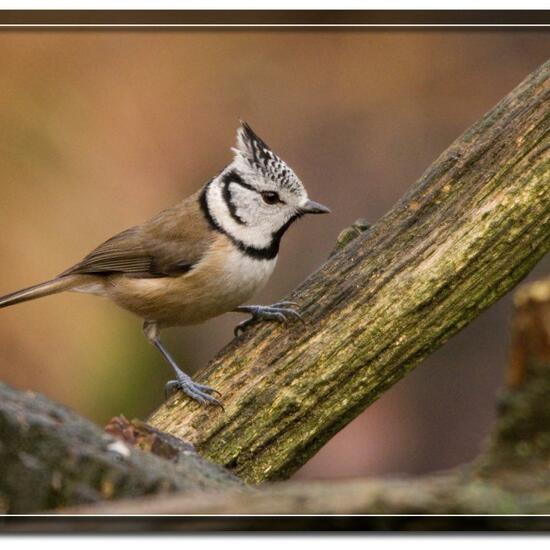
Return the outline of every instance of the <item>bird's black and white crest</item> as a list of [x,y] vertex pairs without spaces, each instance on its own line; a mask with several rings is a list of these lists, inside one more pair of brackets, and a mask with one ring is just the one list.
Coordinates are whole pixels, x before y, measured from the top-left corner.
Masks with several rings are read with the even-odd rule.
[[237,148],[233,150],[239,158],[239,155],[248,165],[266,177],[277,183],[278,185],[291,191],[300,192],[304,189],[302,184],[292,169],[279,157],[270,148],[252,129],[244,120],[237,131]]

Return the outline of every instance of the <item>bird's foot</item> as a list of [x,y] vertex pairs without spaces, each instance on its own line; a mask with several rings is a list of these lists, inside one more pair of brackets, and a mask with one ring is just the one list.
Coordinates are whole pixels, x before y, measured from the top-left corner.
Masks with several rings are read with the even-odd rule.
[[223,408],[223,403],[211,394],[217,394],[221,396],[220,392],[206,385],[195,382],[188,376],[184,373],[180,373],[184,376],[180,376],[177,372],[177,379],[168,382],[165,387],[165,394],[167,398],[175,392],[175,391],[180,390],[187,396],[203,405],[210,404]]
[[237,307],[234,311],[244,313],[249,313],[251,317],[237,325],[234,330],[235,337],[239,336],[249,327],[264,320],[273,321],[286,324],[291,320],[298,320],[304,323],[303,319],[299,312],[292,308],[298,305],[296,302],[282,301],[269,306],[254,305]]

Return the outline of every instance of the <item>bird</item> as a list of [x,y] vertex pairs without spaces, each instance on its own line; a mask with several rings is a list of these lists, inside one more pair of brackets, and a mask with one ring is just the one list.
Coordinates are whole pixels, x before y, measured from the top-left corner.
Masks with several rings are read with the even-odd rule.
[[234,335],[239,336],[251,325],[264,320],[282,322],[302,319],[295,302],[283,301],[270,305],[242,305],[265,285],[273,272],[277,261],[281,239],[291,224],[306,214],[330,213],[329,208],[310,199],[303,184],[296,174],[252,129],[246,122],[241,121],[237,131],[236,147],[232,148],[233,159],[225,168],[193,194],[141,224],[122,231],[99,245],[79,262],[50,280],[0,297],[0,308],[65,291],[81,292],[106,297],[143,320],[143,333],[174,371],[175,379],[166,384],[167,393],[179,390],[202,405],[210,404],[222,406],[220,393],[212,387],[196,382],[180,368],[159,339],[162,328],[197,324],[227,312],[245,313],[251,316],[236,326]]

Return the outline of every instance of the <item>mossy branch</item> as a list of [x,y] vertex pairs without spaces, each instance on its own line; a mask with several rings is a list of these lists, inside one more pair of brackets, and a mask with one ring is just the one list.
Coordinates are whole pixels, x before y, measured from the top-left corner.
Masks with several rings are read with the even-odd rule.
[[[513,327],[513,343],[507,385],[500,395],[496,425],[486,450],[472,463],[443,473],[426,476],[377,479],[361,479],[314,482],[289,482],[266,484],[255,491],[238,491],[228,488],[223,494],[191,493],[168,495],[161,498],[146,498],[73,509],[76,513],[131,514],[288,514],[467,514],[497,514],[480,520],[478,527],[513,529],[515,524],[500,514],[547,514],[550,510],[550,414],[548,410],[548,397],[550,393],[550,278],[524,286],[516,295],[516,308]],[[453,518],[443,522],[435,518],[408,519],[405,529],[431,528],[435,529],[454,528]],[[307,516],[279,521],[278,528],[316,528]],[[371,524],[372,528],[403,529],[400,517],[385,517],[383,524]],[[258,517],[242,517],[231,528],[261,528]],[[193,527],[205,529],[225,528],[223,520],[213,516],[208,524]],[[548,528],[548,521],[531,523],[532,528]]]
[[152,415],[149,422],[162,430],[194,443],[203,455],[252,482],[287,478],[329,439],[434,350],[517,284],[550,248],[550,61],[532,74],[444,152],[394,208],[377,223],[334,255],[288,297],[298,302],[307,326],[280,327],[267,323],[250,331],[243,339],[225,348],[198,379],[222,391],[226,411],[201,407],[180,396],[174,397]]

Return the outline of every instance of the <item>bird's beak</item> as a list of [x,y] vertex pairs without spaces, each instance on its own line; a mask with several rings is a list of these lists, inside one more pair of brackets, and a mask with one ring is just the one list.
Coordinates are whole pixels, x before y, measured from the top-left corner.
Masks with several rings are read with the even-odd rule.
[[301,208],[302,213],[319,214],[326,213],[330,213],[330,209],[327,207],[317,202],[310,200],[308,200]]

